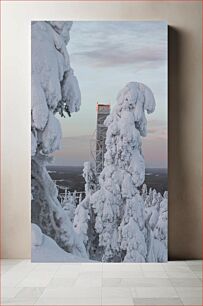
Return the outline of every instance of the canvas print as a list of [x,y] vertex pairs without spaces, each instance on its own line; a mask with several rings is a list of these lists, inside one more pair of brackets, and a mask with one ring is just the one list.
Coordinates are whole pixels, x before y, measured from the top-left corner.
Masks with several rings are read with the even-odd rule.
[[31,82],[31,194],[32,262],[103,262],[107,263],[162,262],[167,261],[168,192],[167,181],[167,23],[160,21],[33,21],[31,25],[31,63],[32,69]]

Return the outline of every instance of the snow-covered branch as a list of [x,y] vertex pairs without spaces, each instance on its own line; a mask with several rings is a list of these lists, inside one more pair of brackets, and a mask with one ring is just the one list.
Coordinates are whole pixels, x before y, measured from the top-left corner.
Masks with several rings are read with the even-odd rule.
[[69,32],[73,22],[45,21],[36,21],[32,23],[31,35],[32,33],[32,97],[31,118],[32,156],[32,222],[38,224],[43,233],[53,238],[62,249],[75,255],[86,257],[86,251],[82,241],[74,230],[73,225],[68,216],[64,211],[57,198],[58,194],[55,184],[51,179],[46,169],[46,165],[50,162],[49,154],[59,149],[62,135],[60,123],[56,116],[58,112],[62,117],[66,113],[70,116],[71,112],[76,112],[80,109],[81,97],[79,86],[76,78],[70,65],[68,52],[66,46],[69,40]]

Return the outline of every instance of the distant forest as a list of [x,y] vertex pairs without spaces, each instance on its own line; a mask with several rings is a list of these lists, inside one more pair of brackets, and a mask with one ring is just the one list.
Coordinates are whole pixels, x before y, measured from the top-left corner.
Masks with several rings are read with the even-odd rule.
[[[69,187],[69,190],[72,191],[77,190],[78,192],[80,191],[84,191],[84,186],[85,182],[83,177],[82,176],[83,167],[75,166],[48,166],[47,168],[52,179],[57,182],[57,186],[58,185]],[[167,169],[163,168],[146,168],[145,175],[145,184],[146,184],[148,188],[154,188],[159,192],[160,192],[162,195],[164,191],[168,190],[168,174]]]

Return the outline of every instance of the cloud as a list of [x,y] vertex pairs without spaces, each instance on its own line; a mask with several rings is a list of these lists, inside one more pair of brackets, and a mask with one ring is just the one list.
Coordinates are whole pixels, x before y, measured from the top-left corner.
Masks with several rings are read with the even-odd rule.
[[165,141],[167,141],[167,123],[165,121],[159,120],[150,120],[148,121],[147,134],[147,139],[149,139],[151,141],[159,139],[161,140],[162,139]]
[[151,138],[144,138],[143,140],[143,144],[142,148],[144,156],[145,162],[146,167],[153,168],[167,168],[167,158],[168,152],[167,143],[167,139],[162,139],[155,137]]
[[[53,162],[57,165],[76,166],[81,166],[85,163],[83,162],[89,160],[94,160],[93,155],[94,155],[95,141],[92,136],[86,135],[75,137],[64,137],[62,140],[62,149],[54,153],[55,161]],[[152,125],[156,123],[160,125],[151,133],[145,138],[142,138],[143,142],[143,151],[147,168],[148,167],[167,167],[167,141],[166,128],[164,128],[164,122],[157,120],[152,120]]]
[[111,46],[111,44],[116,42],[120,44],[124,43],[126,45],[139,45],[146,42],[148,43],[148,45],[152,42],[157,45],[166,43],[167,37],[166,38],[167,25],[165,22],[151,21],[153,22],[145,21],[74,21],[71,31],[71,41],[73,38],[76,44],[77,44],[76,49],[81,49],[93,48],[97,45],[106,45]]
[[[89,22],[75,22],[71,31],[73,35],[74,42],[71,49],[70,55],[72,60],[94,67],[111,67],[129,65],[144,66],[144,65],[156,67],[161,65],[166,60],[167,48],[167,26],[165,22],[117,21],[108,21],[96,22],[93,21]],[[70,41],[70,48],[73,41]]]
[[91,50],[82,51],[71,54],[73,60],[82,62],[95,67],[112,67],[124,65],[130,65],[147,66],[147,68],[152,67],[159,67],[165,63],[166,57],[165,47],[161,45],[156,47],[150,47],[144,46],[146,47],[137,48],[133,50],[126,49],[125,47],[120,44],[112,44],[104,47],[99,48],[95,48]]

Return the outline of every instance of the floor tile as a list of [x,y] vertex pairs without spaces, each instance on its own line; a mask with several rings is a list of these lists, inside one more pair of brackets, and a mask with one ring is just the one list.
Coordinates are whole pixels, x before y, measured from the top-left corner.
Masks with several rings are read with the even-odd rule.
[[21,288],[13,287],[2,287],[1,290],[1,297],[5,299],[8,298],[14,298],[21,290]]
[[111,305],[120,306],[125,306],[125,305],[127,306],[134,305],[133,299],[132,297],[128,297],[122,298],[124,297],[115,298],[117,297],[111,298],[104,298],[106,297],[102,298],[102,305],[106,305],[111,306]]
[[89,279],[91,278],[93,279],[98,278],[102,278],[102,272],[98,271],[84,271],[78,274],[79,278],[85,279]]
[[97,298],[101,297],[101,288],[96,287],[93,289],[90,287],[83,287],[75,286],[71,288],[49,289],[45,289],[41,297],[54,298],[68,298],[66,297],[73,298],[78,298],[78,296],[81,298],[85,298],[89,297],[93,298]]
[[87,272],[91,271],[95,271],[102,272],[103,264],[104,263],[82,263],[82,271],[89,271]]
[[1,259],[1,265],[13,265],[13,266],[20,263],[24,261],[25,260],[19,259]]
[[167,272],[163,271],[144,271],[143,274],[144,277],[147,278],[168,278],[168,276]]
[[142,271],[104,271],[102,275],[103,275],[103,278],[143,278],[144,276],[144,272]]
[[131,292],[130,288],[118,287],[110,287],[112,288],[107,287],[103,287],[102,290],[102,299],[105,298],[110,298],[114,299],[125,298],[131,297]]
[[189,269],[194,272],[194,271],[197,272],[202,272],[202,265],[200,264],[201,265],[197,264],[199,265],[193,265],[189,266]]
[[163,271],[164,273],[164,266],[160,263],[145,263],[141,265],[142,270],[146,272],[158,272]]
[[122,284],[123,279],[121,278],[102,278],[102,287],[123,287]]
[[193,271],[194,275],[198,278],[202,280],[202,272],[199,272]]
[[101,287],[102,285],[102,280],[101,276],[100,278],[82,278],[78,277],[78,278],[75,282],[75,286],[82,287],[92,287],[90,288]]
[[92,305],[97,306],[101,305],[101,298],[97,298],[83,297],[71,298],[73,297],[59,298],[49,298],[41,297],[40,300],[39,298],[35,304],[36,305],[52,305],[56,306],[61,305],[81,305],[87,306]]
[[170,283],[171,281],[172,286],[177,287],[201,287],[202,282],[201,281],[200,279],[196,278],[170,278]]
[[192,271],[190,272],[186,272],[175,271],[171,272],[166,272],[169,278],[180,278],[184,279],[182,278],[188,278],[186,279],[191,278],[197,278],[197,276]]
[[186,265],[166,265],[163,267],[166,272],[185,272],[190,273],[191,271],[190,267]]
[[203,305],[203,302],[201,297],[188,297],[190,298],[186,297],[182,297],[181,299],[183,303],[183,305],[188,305],[192,306],[199,305]]
[[13,268],[13,265],[4,265],[2,266],[1,267],[0,274],[3,274],[7,272]]
[[53,277],[53,279],[51,279],[46,288],[50,289],[54,289],[63,288],[72,287],[74,286],[77,279],[78,278],[59,278]]
[[187,298],[196,297],[202,297],[202,287],[179,287],[175,288],[176,290],[176,291],[181,298],[184,297],[189,297]]
[[168,261],[160,264],[164,265],[162,266],[167,265],[187,265],[187,262],[183,260],[171,260],[173,261]]
[[[58,265],[52,264],[33,263],[29,263],[27,262],[23,268],[29,269],[25,275],[24,276],[16,285],[16,286],[21,287],[46,287],[55,274],[58,268]],[[18,267],[19,269],[19,264]]]
[[126,279],[122,279],[121,281],[121,285],[127,287],[168,287],[172,286],[170,280],[167,278],[148,278],[144,277],[146,278],[133,279],[133,278]]
[[166,305],[183,305],[183,302],[178,298],[134,298],[134,305],[151,305],[149,306],[163,305],[161,306]]
[[121,272],[119,273],[123,272],[128,273],[126,272],[135,273],[142,272],[142,269],[141,264],[135,263],[103,263],[103,267],[102,268],[103,272],[116,272],[114,273]]
[[33,266],[29,263],[20,262],[20,263],[16,265],[11,269],[2,275],[1,279],[2,281],[3,286],[7,287],[12,286],[16,286],[32,272],[36,267],[35,265]]
[[45,288],[41,287],[25,287],[23,288],[19,291],[15,297],[18,299],[23,298],[39,298],[42,294],[44,292]]
[[14,298],[6,300],[5,300],[3,305],[11,305],[13,306],[16,305],[14,306],[19,305],[24,305],[28,306],[33,305],[37,302],[38,298],[36,297],[31,297],[27,298]]
[[193,265],[202,265],[202,260],[186,260],[185,263],[190,266]]
[[144,298],[163,298],[161,297],[168,298],[179,297],[177,293],[173,287],[137,287],[132,289],[132,293],[133,297]]
[[18,285],[18,286],[23,287],[44,287],[48,286],[49,282],[50,282],[54,275],[54,272],[44,272],[43,274],[39,273],[31,273],[21,281]]
[[69,265],[62,266],[64,265],[60,266],[59,266],[54,276],[57,277],[64,278],[62,277],[67,278],[77,278],[79,275],[82,269],[82,267],[80,266],[76,267]]

